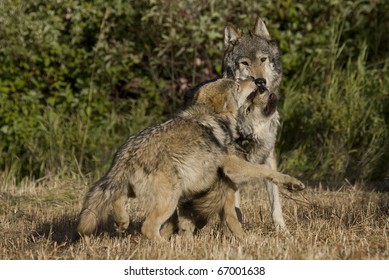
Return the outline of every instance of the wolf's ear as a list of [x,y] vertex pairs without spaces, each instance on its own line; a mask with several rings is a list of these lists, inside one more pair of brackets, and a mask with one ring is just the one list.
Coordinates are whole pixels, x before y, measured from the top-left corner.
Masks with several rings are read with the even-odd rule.
[[232,94],[235,89],[236,91],[237,83],[232,80],[223,79],[219,79],[215,81],[207,84],[202,87],[195,93],[194,98],[193,104],[201,104],[209,108],[218,114],[235,112],[236,108],[236,102]]
[[202,105],[206,106],[218,114],[225,112],[227,108],[227,106],[230,101],[228,98],[228,95],[222,92],[209,92],[205,89],[202,88],[196,92],[195,97],[195,103],[200,104],[204,104]]
[[271,39],[270,35],[265,24],[261,18],[259,16],[256,21],[255,25],[252,32],[253,32],[253,34],[259,37],[261,37],[265,39],[270,41]]
[[232,44],[241,37],[241,33],[232,25],[229,24],[225,26],[224,31],[224,47],[226,48],[230,45]]
[[227,108],[227,94],[219,92],[220,93],[217,93],[211,97],[211,102],[213,103],[214,111],[215,113],[219,114],[225,112]]

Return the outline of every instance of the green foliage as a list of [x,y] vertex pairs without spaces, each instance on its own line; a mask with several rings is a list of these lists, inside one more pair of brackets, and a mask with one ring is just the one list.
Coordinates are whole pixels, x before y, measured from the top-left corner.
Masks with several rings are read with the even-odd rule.
[[[294,174],[318,180],[328,179],[332,181],[339,180],[345,176],[351,179],[369,178],[373,179],[381,177],[383,171],[387,172],[388,165],[384,158],[386,158],[389,147],[388,141],[389,133],[387,122],[388,111],[386,106],[388,99],[386,87],[381,85],[389,86],[388,71],[388,63],[381,69],[370,70],[365,67],[365,49],[361,49],[358,61],[349,61],[344,68],[319,66],[310,61],[301,75],[305,76],[305,81],[310,78],[309,84],[299,79],[290,82],[290,89],[282,108],[282,125],[280,146],[283,166],[286,170],[293,170]],[[336,65],[336,57],[331,57],[334,61]]]
[[[160,119],[163,114],[163,104],[159,92],[166,85],[163,81],[157,84],[153,83],[142,68],[137,69],[140,59],[134,47],[136,39],[121,36],[127,33],[126,27],[129,23],[123,15],[135,14],[134,9],[129,5],[120,6],[120,2],[115,3],[114,8],[106,6],[105,0],[82,4],[77,1],[2,1],[0,21],[3,27],[0,31],[0,95],[0,124],[1,150],[0,166],[4,169],[20,170],[17,174],[23,176],[28,175],[41,176],[47,171],[91,170],[110,159],[114,147],[125,140],[126,135]],[[129,82],[139,77],[135,83]],[[139,31],[134,37],[142,35]]]
[[114,151],[129,134],[173,114],[182,102],[184,92],[192,85],[220,75],[223,50],[223,27],[228,21],[245,30],[251,28],[257,15],[264,19],[273,38],[278,41],[283,53],[284,78],[282,84],[282,102],[280,109],[282,124],[278,145],[281,167],[292,174],[314,179],[340,179],[345,176],[358,179],[382,178],[388,175],[389,137],[389,124],[388,66],[389,42],[387,34],[389,4],[385,0],[375,1],[308,1],[301,4],[296,1],[199,1],[195,0],[175,1],[144,0],[140,1],[114,0],[67,1],[59,0],[51,1],[1,0],[0,8],[0,168],[20,177],[31,175],[40,177],[49,172],[95,172],[108,165]]

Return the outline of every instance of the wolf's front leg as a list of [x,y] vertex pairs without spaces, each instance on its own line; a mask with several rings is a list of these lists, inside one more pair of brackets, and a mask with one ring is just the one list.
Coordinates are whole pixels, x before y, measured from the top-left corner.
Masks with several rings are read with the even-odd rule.
[[268,195],[269,202],[271,210],[272,218],[276,231],[288,235],[290,234],[283,217],[283,215],[280,198],[279,193],[279,189],[277,185],[270,181],[266,180],[265,179],[265,183]]
[[262,164],[257,164],[251,163],[238,157],[234,155],[230,155],[226,157],[223,163],[223,170],[225,175],[229,178],[236,184],[240,184],[254,180],[261,179],[266,179],[271,181],[275,183],[283,185],[290,190],[301,190],[305,188],[304,184],[295,178],[285,174],[272,170],[269,166]]
[[[267,190],[269,202],[271,210],[272,218],[276,231],[282,233],[286,235],[290,235],[289,231],[284,220],[282,209],[279,192],[279,186],[270,181],[265,180],[266,190]],[[277,164],[274,155],[274,148],[265,162],[272,170],[277,171]]]

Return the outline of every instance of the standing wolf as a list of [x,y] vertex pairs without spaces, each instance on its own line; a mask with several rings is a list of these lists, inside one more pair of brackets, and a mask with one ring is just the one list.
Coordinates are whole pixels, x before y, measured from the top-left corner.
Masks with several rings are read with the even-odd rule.
[[[282,78],[281,55],[276,42],[272,40],[265,24],[262,19],[258,17],[254,26],[253,30],[247,33],[241,33],[231,25],[226,26],[224,33],[224,39],[225,51],[223,61],[223,77],[238,80],[246,79],[252,77],[256,79],[263,78],[267,88],[279,97],[279,86]],[[265,163],[276,171],[277,167],[274,154],[274,150],[269,153],[267,157],[261,154],[261,145],[260,128],[256,123],[254,117],[252,125],[252,134],[243,135],[247,156],[247,160],[254,163]],[[276,230],[288,234],[289,232],[286,226],[283,216],[280,202],[278,186],[269,181],[265,181],[271,207],[272,217]],[[239,209],[239,193],[237,192],[236,201]],[[274,130],[273,141],[276,140],[276,130]],[[278,124],[278,112],[276,112],[277,122]],[[274,122],[276,118],[272,120]]]
[[[227,178],[234,184],[240,184],[254,179],[263,178],[298,189],[304,188],[303,184],[295,178],[279,173],[262,164],[254,164],[236,156],[235,143],[238,136],[237,131],[237,121],[240,107],[249,109],[262,99],[257,96],[263,94],[253,81],[242,81],[238,82],[227,79],[220,79],[201,88],[197,91],[195,104],[183,111],[176,117],[162,124],[148,128],[128,138],[126,142],[119,148],[108,171],[102,178],[92,185],[86,195],[79,219],[77,230],[80,235],[87,235],[93,233],[100,222],[106,219],[109,211],[113,208],[115,226],[118,231],[126,230],[129,223],[129,217],[125,207],[125,203],[129,197],[138,198],[146,202],[148,207],[146,218],[142,226],[142,234],[153,240],[162,241],[160,234],[161,225],[169,219],[178,206],[181,200],[190,198],[198,193],[205,192],[211,188],[219,176]],[[230,225],[237,221],[236,212],[227,210],[226,222]],[[272,95],[269,94],[263,106],[264,110],[273,111]]]
[[[226,26],[224,32],[224,43],[225,49],[222,68],[223,74],[223,78],[227,78],[235,80],[256,79],[262,79],[263,86],[266,86],[268,90],[276,95],[277,99],[279,98],[279,86],[282,78],[281,55],[276,42],[272,40],[266,26],[260,17],[258,17],[253,29],[247,33],[242,33],[230,24]],[[245,124],[246,129],[241,131],[240,137],[238,143],[245,152],[247,160],[254,163],[266,164],[275,171],[277,167],[274,154],[274,148],[279,120],[278,112],[276,111],[271,118],[268,118],[268,126],[274,129],[265,131],[264,130],[260,115],[250,114],[250,117],[246,117]],[[271,182],[265,180],[267,190],[272,213],[272,217],[276,230],[288,235],[289,233],[284,220],[281,207],[278,186]],[[208,201],[212,201],[212,197],[216,193],[210,193],[190,203],[193,211],[203,213],[199,216],[204,216],[201,205]],[[186,223],[181,223],[179,228],[183,231],[193,231],[192,226]],[[239,216],[241,212],[239,208],[240,200],[239,190],[237,190],[235,200],[236,205]],[[185,103],[190,104],[193,93],[190,92]],[[222,179],[215,184],[225,184]]]
[[[242,34],[230,25],[225,28],[224,37],[225,51],[223,61],[223,77],[238,80],[246,79],[252,77],[256,79],[263,78],[267,88],[279,97],[279,87],[282,76],[282,72],[280,51],[276,42],[272,41],[266,26],[262,19],[258,17],[253,30],[246,34]],[[267,158],[260,154],[262,142],[260,136],[260,129],[253,118],[252,129],[252,134],[243,135],[245,142],[245,147],[247,154],[247,160],[254,163],[265,163],[273,169],[277,169],[274,153],[274,150],[269,153]],[[289,232],[286,226],[283,216],[280,202],[278,186],[269,181],[265,181],[271,207],[272,217],[276,230],[288,234]],[[239,209],[239,193],[237,192],[236,201]],[[274,130],[273,141],[276,141],[276,130]],[[278,112],[276,112],[277,122],[278,124]]]

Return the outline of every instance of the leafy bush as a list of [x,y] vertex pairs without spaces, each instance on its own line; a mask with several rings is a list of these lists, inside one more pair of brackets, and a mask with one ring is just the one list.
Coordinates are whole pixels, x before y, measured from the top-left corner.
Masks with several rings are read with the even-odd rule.
[[282,102],[280,109],[282,124],[278,144],[281,168],[296,175],[319,180],[348,178],[365,179],[383,178],[388,175],[388,125],[389,121],[388,68],[389,41],[385,33],[388,27],[388,1],[307,1],[301,4],[296,1],[194,1],[159,1],[155,0],[133,1],[115,0],[65,1],[61,0],[51,1],[2,0],[0,6],[0,168],[17,176],[42,176],[50,172],[87,172],[101,170],[108,164],[114,151],[127,135],[173,114],[181,104],[184,92],[192,85],[220,75],[223,50],[222,32],[227,21],[245,29],[251,28],[258,14],[265,20],[271,34],[278,41],[283,52],[284,78],[282,84]]
[[[344,68],[317,65],[313,62],[308,63],[306,67],[300,74],[305,77],[304,81],[298,79],[294,82],[290,81],[288,94],[282,107],[282,122],[281,139],[279,147],[281,151],[282,165],[286,170],[293,170],[294,174],[318,180],[328,179],[332,181],[339,180],[346,176],[350,179],[371,178],[378,178],[387,172],[388,165],[385,160],[389,147],[388,142],[389,132],[387,124],[387,91],[381,84],[389,85],[388,73],[388,64],[382,69],[368,70],[365,65],[366,49],[362,49],[358,61],[349,61]],[[336,66],[336,57],[328,56],[333,60]],[[309,84],[303,82],[309,79]]]

